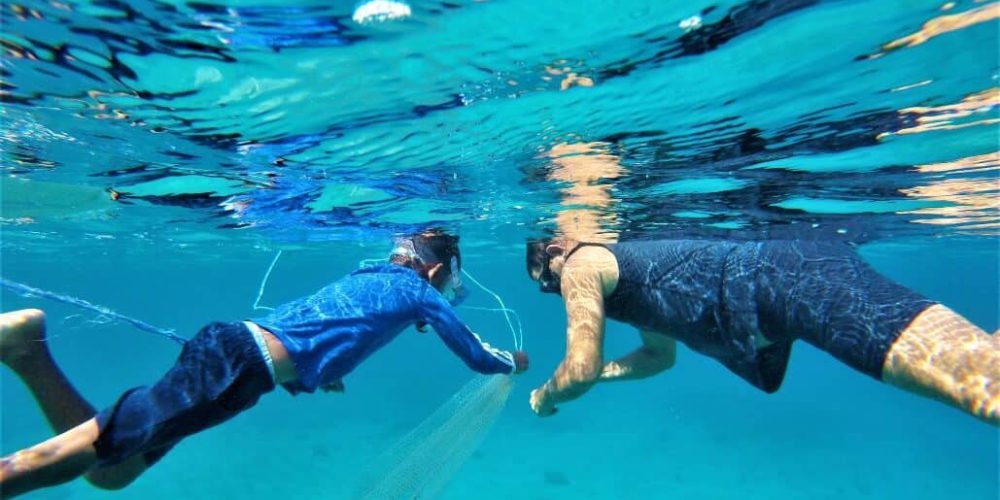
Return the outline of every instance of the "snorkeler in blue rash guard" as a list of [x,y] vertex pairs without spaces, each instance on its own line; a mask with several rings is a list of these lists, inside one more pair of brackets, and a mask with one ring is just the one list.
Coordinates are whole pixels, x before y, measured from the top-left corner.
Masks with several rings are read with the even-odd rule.
[[388,264],[364,267],[312,295],[282,306],[266,317],[250,321],[209,324],[185,344],[176,364],[155,384],[126,391],[113,406],[99,413],[75,390],[54,362],[45,343],[44,314],[37,309],[0,314],[0,359],[27,384],[58,436],[0,460],[0,499],[85,476],[93,485],[111,490],[125,487],[185,437],[221,423],[256,404],[259,397],[281,384],[290,392],[344,391],[343,377],[410,326],[431,325],[447,346],[472,369],[483,374],[515,374],[527,369],[528,359],[523,352],[510,353],[490,347],[461,322],[449,302],[460,302],[464,292],[459,277],[461,263],[457,237],[434,230],[399,239]]
[[[741,242],[698,240],[637,241],[612,244],[583,243],[564,237],[528,243],[527,270],[543,292],[562,294],[568,316],[566,357],[550,380],[531,393],[530,406],[540,417],[554,414],[557,405],[578,398],[596,383],[645,378],[671,368],[675,361],[677,340],[697,352],[713,358],[761,390],[772,394],[781,386],[793,342],[801,339],[827,352],[845,364],[876,379],[952,405],[995,425],[1000,423],[1000,334],[988,334],[955,312],[881,276],[861,260],[847,244],[803,241],[759,241]],[[603,359],[603,339],[606,316],[638,328],[642,345],[630,354],[610,362]]]

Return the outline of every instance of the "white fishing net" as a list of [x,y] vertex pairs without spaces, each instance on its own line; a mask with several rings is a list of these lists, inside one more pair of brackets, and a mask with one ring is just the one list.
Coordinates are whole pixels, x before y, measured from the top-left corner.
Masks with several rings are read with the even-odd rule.
[[494,424],[505,405],[514,385],[511,376],[496,375],[492,376],[477,376],[465,385],[437,410],[391,448],[381,455],[365,473],[359,497],[366,499],[425,499],[437,497],[465,462],[478,447]]

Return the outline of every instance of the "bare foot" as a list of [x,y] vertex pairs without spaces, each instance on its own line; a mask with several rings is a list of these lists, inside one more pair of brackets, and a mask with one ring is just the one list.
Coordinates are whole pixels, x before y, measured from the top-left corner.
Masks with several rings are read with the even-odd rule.
[[17,371],[27,363],[39,356],[48,356],[45,334],[45,317],[43,311],[36,309],[25,309],[0,314],[0,362]]

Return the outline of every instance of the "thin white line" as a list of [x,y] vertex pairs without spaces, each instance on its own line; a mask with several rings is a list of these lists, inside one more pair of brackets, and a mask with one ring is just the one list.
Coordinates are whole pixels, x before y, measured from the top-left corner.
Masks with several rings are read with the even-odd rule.
[[513,326],[513,324],[508,313],[508,309],[499,295],[483,285],[473,276],[467,271],[463,269],[462,273],[466,275],[473,283],[486,292],[494,297],[500,306],[508,325],[514,339],[515,350],[523,350],[523,331],[521,332],[521,336],[519,337]]
[[279,250],[272,261],[260,285],[256,299],[253,305],[253,310],[275,310],[271,307],[259,306],[259,304],[270,276],[277,262],[282,254],[283,250]]

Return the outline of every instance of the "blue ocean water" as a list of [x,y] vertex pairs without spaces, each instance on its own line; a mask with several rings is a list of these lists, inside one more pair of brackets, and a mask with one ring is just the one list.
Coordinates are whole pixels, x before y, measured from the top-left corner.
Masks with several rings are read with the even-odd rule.
[[[391,234],[433,225],[461,233],[465,266],[520,314],[533,367],[519,378],[500,421],[446,489],[443,498],[997,498],[1000,493],[1000,441],[997,429],[936,403],[879,384],[803,343],[796,344],[784,386],[774,396],[761,393],[710,360],[682,347],[675,368],[650,380],[597,387],[550,419],[539,419],[528,409],[528,392],[545,381],[563,355],[565,319],[558,297],[540,294],[524,272],[524,241],[555,231],[561,214],[594,219],[600,235],[616,234],[623,240],[669,237],[837,239],[851,242],[879,272],[953,308],[990,333],[1000,327],[997,232],[1000,159],[997,2],[809,1],[639,2],[413,1],[409,18],[367,25],[350,19],[357,4],[343,2],[205,1],[6,2],[2,7],[0,276],[94,302],[190,337],[205,322],[246,318],[274,254],[283,251],[261,299],[270,306],[305,295],[387,251]],[[435,336],[407,332],[345,379],[346,393],[291,396],[277,390],[245,415],[184,442],[128,489],[112,494],[120,498],[350,498],[367,463],[430,414],[472,376]],[[69,377],[98,408],[111,404],[124,389],[157,380],[179,351],[175,344],[89,312],[3,290],[2,310],[41,306],[48,313],[51,350]],[[21,382],[6,367],[0,373],[0,452],[8,454],[52,435]],[[489,342],[509,349],[513,343],[503,318],[495,313],[466,309],[461,313]],[[111,495],[78,481],[32,494],[34,498],[107,498]],[[608,357],[634,348],[639,337],[627,326],[609,323]],[[485,293],[475,291],[468,305],[494,307]]]

